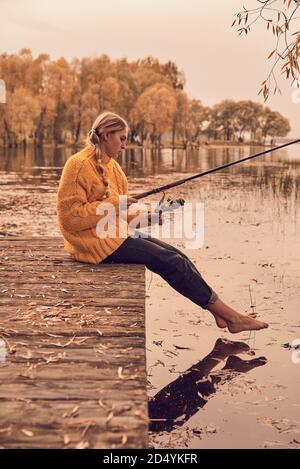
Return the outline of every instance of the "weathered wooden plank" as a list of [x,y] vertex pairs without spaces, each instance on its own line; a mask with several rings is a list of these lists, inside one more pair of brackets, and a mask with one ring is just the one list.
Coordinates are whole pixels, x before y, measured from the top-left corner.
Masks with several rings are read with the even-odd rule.
[[[135,425],[131,420],[135,420],[134,409],[130,406],[129,410],[124,410],[125,404],[123,403],[118,406],[109,405],[105,400],[106,407],[100,406],[98,401],[101,400],[98,395],[98,399],[91,400],[87,399],[79,402],[76,400],[68,399],[59,400],[57,398],[55,402],[56,408],[54,408],[51,401],[42,399],[27,402],[27,400],[10,402],[5,413],[0,411],[1,426],[5,427],[10,424],[15,425],[19,423],[19,415],[21,414],[26,425],[38,425],[42,426],[46,424],[58,427],[59,422],[75,426],[84,424],[81,419],[90,419],[101,428],[105,427],[105,421],[111,409],[114,409],[113,416],[109,423],[110,429],[114,425],[121,425],[125,427],[128,424]],[[45,423],[45,408],[47,411],[49,420]],[[142,401],[137,406],[136,410],[142,410]],[[138,424],[142,417],[139,417],[135,423]],[[74,406],[79,408],[73,412]],[[95,415],[95,408],[97,411]],[[129,407],[127,402],[127,408]]]
[[83,363],[86,362],[99,364],[104,361],[106,363],[108,360],[112,367],[117,365],[125,367],[129,363],[134,362],[139,355],[137,350],[130,347],[125,349],[125,352],[121,353],[124,349],[110,350],[104,349],[101,343],[92,348],[90,347],[82,348],[77,346],[72,348],[64,347],[53,347],[53,343],[49,343],[46,351],[45,349],[20,346],[13,347],[14,352],[10,358],[10,363],[27,363],[25,364],[39,363],[44,364],[52,360],[57,361],[60,363],[77,362]]
[[76,262],[63,249],[62,238],[0,238],[0,338],[2,342],[2,362],[0,368],[0,446],[7,448],[51,448],[74,447],[105,448],[138,448],[147,446],[147,411],[145,345],[145,291],[144,266],[107,264],[94,265]]
[[[133,448],[134,432],[142,432],[145,425],[145,416],[142,403],[137,403],[135,410],[128,404],[124,403],[118,404],[112,401],[108,402],[100,400],[102,405],[100,407],[99,400],[85,400],[81,402],[77,400],[56,400],[52,402],[48,400],[22,401],[5,402],[5,412],[0,412],[1,427],[0,432],[0,444],[7,448],[18,447],[76,447],[81,441],[87,441],[90,447],[110,447],[114,444],[121,445],[126,439],[122,436],[127,434],[127,440],[131,442]],[[95,414],[95,408],[100,409]],[[45,422],[45,413],[48,417]],[[138,448],[142,446],[138,442]],[[63,438],[67,435],[68,439]]]
[[[128,283],[121,272],[114,273],[108,269],[103,269],[86,273],[78,272],[74,272],[74,268],[68,272],[67,279],[65,273],[66,271],[62,272],[58,269],[54,275],[46,269],[47,270],[39,272],[37,271],[26,272],[22,271],[10,271],[6,270],[2,273],[0,269],[0,285],[3,281],[18,282],[24,281],[32,283],[47,282],[56,284],[62,281],[67,284],[72,284],[74,283],[79,284],[84,283],[96,286],[101,280],[101,285],[114,285],[117,281],[119,285],[126,284],[128,287]],[[132,271],[131,276],[132,281],[135,281],[141,283],[141,275],[135,271]],[[128,274],[127,270],[126,274]]]
[[107,318],[118,315],[122,316],[126,315],[135,314],[140,311],[143,312],[143,307],[141,307],[137,304],[126,306],[126,310],[120,306],[114,306],[107,308],[104,306],[97,307],[97,305],[92,304],[89,302],[83,305],[73,305],[64,301],[60,301],[53,305],[49,306],[43,305],[39,305],[35,302],[29,302],[24,304],[21,311],[16,305],[9,305],[4,309],[0,313],[8,314],[11,313],[25,314],[25,315],[33,310],[45,314],[55,312],[64,315],[80,315],[87,312],[87,313],[99,315]]
[[32,363],[29,367],[26,362],[21,363],[15,362],[10,362],[10,365],[1,368],[1,381],[11,381],[16,378],[21,379],[21,378],[33,380],[49,380],[53,382],[65,381],[66,377],[69,380],[81,380],[84,376],[85,380],[98,381],[100,386],[102,381],[114,381],[114,386],[120,389],[127,388],[143,386],[145,379],[142,366],[132,366],[122,371],[123,378],[116,382],[119,371],[119,365],[110,364],[110,360],[100,361],[97,363],[83,363],[76,361],[69,363],[63,362],[51,363],[47,365],[46,363]]
[[[9,297],[24,298],[25,295],[31,297],[35,296],[38,297],[42,295],[50,295],[58,300],[70,297],[74,298],[76,296],[82,298],[83,295],[86,298],[96,298],[100,296],[100,298],[106,297],[113,298],[117,297],[126,298],[132,298],[139,297],[140,293],[143,289],[142,285],[137,285],[128,292],[128,283],[127,285],[127,290],[125,281],[120,285],[106,286],[101,287],[96,286],[94,287],[83,283],[73,284],[52,283],[50,284],[23,282],[25,283],[3,284],[0,291],[1,298]],[[83,288],[85,290],[84,295],[82,292]]]
[[90,305],[97,307],[119,307],[126,308],[127,304],[131,307],[140,305],[140,298],[104,298],[88,299],[80,298],[82,299],[75,298],[67,299],[64,301],[61,299],[50,297],[45,297],[32,298],[31,295],[27,295],[21,298],[16,296],[12,297],[2,298],[0,295],[0,312],[2,306],[11,306],[12,302],[18,308],[29,304],[33,305],[34,304],[42,306],[52,306],[54,302],[66,308],[70,308],[74,305],[78,305],[84,307]]
[[[9,426],[0,431],[3,432],[4,438],[0,440],[1,447],[11,449],[26,448],[43,448],[47,449],[64,448],[98,448],[102,449],[109,448],[143,448],[136,436],[142,434],[145,423],[143,421],[131,429],[129,425],[123,426],[112,426],[112,428],[106,427],[104,432],[102,425],[101,427],[83,418],[80,424],[72,426],[67,424],[60,429],[53,430],[53,425],[28,427],[20,426]],[[30,436],[22,432],[30,432]]]
[[[122,388],[122,393],[118,389],[119,380],[105,381],[101,382],[92,380],[77,380],[74,382],[67,380],[53,383],[49,380],[31,380],[21,379],[12,383],[8,382],[0,383],[0,400],[10,400],[14,394],[14,400],[24,402],[38,400],[92,400],[96,399],[100,407],[99,401],[100,399],[105,409],[108,408],[117,402],[119,406],[125,405],[135,410],[137,404],[143,405],[144,399],[144,394],[140,387],[126,389],[126,387]],[[0,401],[0,413],[4,412],[7,418],[7,413],[5,409],[5,402]],[[110,389],[111,383],[116,384],[116,388]],[[132,399],[133,395],[135,400],[135,406],[132,406]],[[106,397],[106,389],[110,391]]]

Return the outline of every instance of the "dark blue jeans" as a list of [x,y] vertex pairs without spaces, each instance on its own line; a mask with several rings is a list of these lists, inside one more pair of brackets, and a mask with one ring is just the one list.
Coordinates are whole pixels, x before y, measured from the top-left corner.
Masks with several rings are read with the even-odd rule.
[[200,306],[205,309],[218,298],[216,294],[212,289],[205,281],[195,266],[187,256],[179,250],[172,246],[155,238],[148,236],[147,238],[131,237],[127,238],[122,245],[102,262],[109,263],[143,264],[151,271],[159,275],[178,292]]

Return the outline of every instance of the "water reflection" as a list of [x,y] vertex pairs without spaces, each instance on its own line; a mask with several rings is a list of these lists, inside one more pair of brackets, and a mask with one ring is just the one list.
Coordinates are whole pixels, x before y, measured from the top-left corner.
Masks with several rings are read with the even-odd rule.
[[[119,161],[126,174],[132,178],[142,178],[174,172],[183,173],[191,173],[203,171],[215,167],[260,151],[260,147],[203,147],[192,150],[179,150],[163,149],[159,150],[140,148],[127,150],[122,156]],[[218,181],[225,187],[233,185],[233,179],[227,175],[235,176],[234,184],[243,188],[249,186],[256,187],[261,191],[268,191],[275,197],[282,195],[287,198],[292,196],[299,197],[300,181],[300,144],[288,148],[227,169],[218,174]],[[60,177],[63,166],[69,157],[79,149],[77,148],[37,148],[30,146],[26,149],[0,149],[0,171],[3,176],[14,173],[24,181],[33,184],[57,183]],[[11,177],[8,183],[13,184]],[[5,177],[0,177],[4,181]]]
[[[166,386],[150,399],[148,404],[149,416],[151,420],[149,428],[152,432],[166,431],[170,432],[176,427],[181,426],[197,413],[199,409],[205,406],[208,401],[208,397],[217,391],[217,385],[233,379],[242,373],[246,373],[256,367],[265,365],[267,361],[265,357],[260,357],[248,360],[242,359],[234,355],[236,355],[249,350],[249,346],[243,342],[231,341],[219,338],[216,342],[212,351],[204,358],[187,370],[174,381]],[[211,373],[214,368],[227,358],[225,365],[219,372]]]

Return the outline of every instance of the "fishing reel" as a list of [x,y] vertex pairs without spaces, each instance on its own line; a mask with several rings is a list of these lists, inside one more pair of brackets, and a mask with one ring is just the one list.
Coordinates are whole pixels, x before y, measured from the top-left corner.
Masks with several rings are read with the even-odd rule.
[[185,205],[185,200],[181,198],[177,199],[173,199],[169,198],[164,202],[166,195],[164,192],[163,195],[156,208],[155,207],[155,212],[157,213],[161,213],[170,212],[175,210]]

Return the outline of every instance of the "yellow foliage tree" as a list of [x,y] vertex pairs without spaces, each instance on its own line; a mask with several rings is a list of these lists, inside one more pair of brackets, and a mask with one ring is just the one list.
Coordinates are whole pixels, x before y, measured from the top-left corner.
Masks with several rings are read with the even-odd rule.
[[163,84],[156,84],[145,90],[138,99],[131,113],[131,118],[136,125],[140,126],[141,129],[149,135],[152,143],[160,144],[162,134],[170,130],[173,116],[176,109],[176,99],[174,90],[170,86]]

